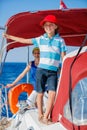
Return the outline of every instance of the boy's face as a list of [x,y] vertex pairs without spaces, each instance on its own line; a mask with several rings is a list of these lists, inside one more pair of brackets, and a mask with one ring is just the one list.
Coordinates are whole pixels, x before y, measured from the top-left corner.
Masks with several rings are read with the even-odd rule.
[[49,22],[45,22],[43,26],[44,29],[46,33],[50,34],[55,33],[56,28],[57,30],[57,25],[53,23]]

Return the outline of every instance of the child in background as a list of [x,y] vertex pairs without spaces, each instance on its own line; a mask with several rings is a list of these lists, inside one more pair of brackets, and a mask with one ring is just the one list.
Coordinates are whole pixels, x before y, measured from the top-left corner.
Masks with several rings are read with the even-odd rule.
[[14,87],[18,82],[20,80],[27,74],[28,71],[29,73],[29,83],[31,83],[33,85],[34,89],[30,95],[27,100],[27,102],[29,106],[30,107],[34,107],[36,104],[36,99],[37,95],[36,88],[36,70],[39,63],[40,52],[39,47],[38,49],[37,47],[33,49],[32,53],[34,57],[34,60],[30,62],[29,63],[29,64],[23,71],[15,80],[12,84],[7,84],[7,87]]

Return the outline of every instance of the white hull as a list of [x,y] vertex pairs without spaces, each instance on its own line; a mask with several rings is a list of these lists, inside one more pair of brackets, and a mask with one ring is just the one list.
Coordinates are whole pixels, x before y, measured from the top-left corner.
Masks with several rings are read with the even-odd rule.
[[[12,120],[11,126],[6,129],[7,130],[67,130],[58,122],[59,123],[54,123],[50,125],[45,125],[39,122],[38,119],[38,114],[37,109],[30,109],[32,110],[28,110],[23,114],[17,114],[16,118]],[[18,122],[19,125],[20,126],[16,127]],[[19,123],[21,120],[21,123],[19,124],[18,121]]]

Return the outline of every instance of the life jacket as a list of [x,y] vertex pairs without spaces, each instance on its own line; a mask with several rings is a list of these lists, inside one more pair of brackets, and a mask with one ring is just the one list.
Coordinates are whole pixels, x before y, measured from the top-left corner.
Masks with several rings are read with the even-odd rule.
[[13,114],[16,114],[19,109],[17,106],[18,100],[19,95],[23,92],[27,92],[28,94],[29,95],[30,95],[33,89],[33,85],[31,84],[24,83],[22,84],[16,85],[16,86],[10,89],[8,93],[8,97],[10,109]]

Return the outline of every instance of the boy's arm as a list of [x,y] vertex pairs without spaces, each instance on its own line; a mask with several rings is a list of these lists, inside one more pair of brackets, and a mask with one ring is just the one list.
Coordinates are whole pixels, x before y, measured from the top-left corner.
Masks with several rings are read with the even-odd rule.
[[66,52],[62,52],[61,55],[62,61],[63,59],[66,54]]
[[22,43],[26,44],[24,43],[29,44],[33,44],[32,41],[32,39],[27,39],[14,36],[4,33],[3,36],[4,37],[8,39],[9,39]]

